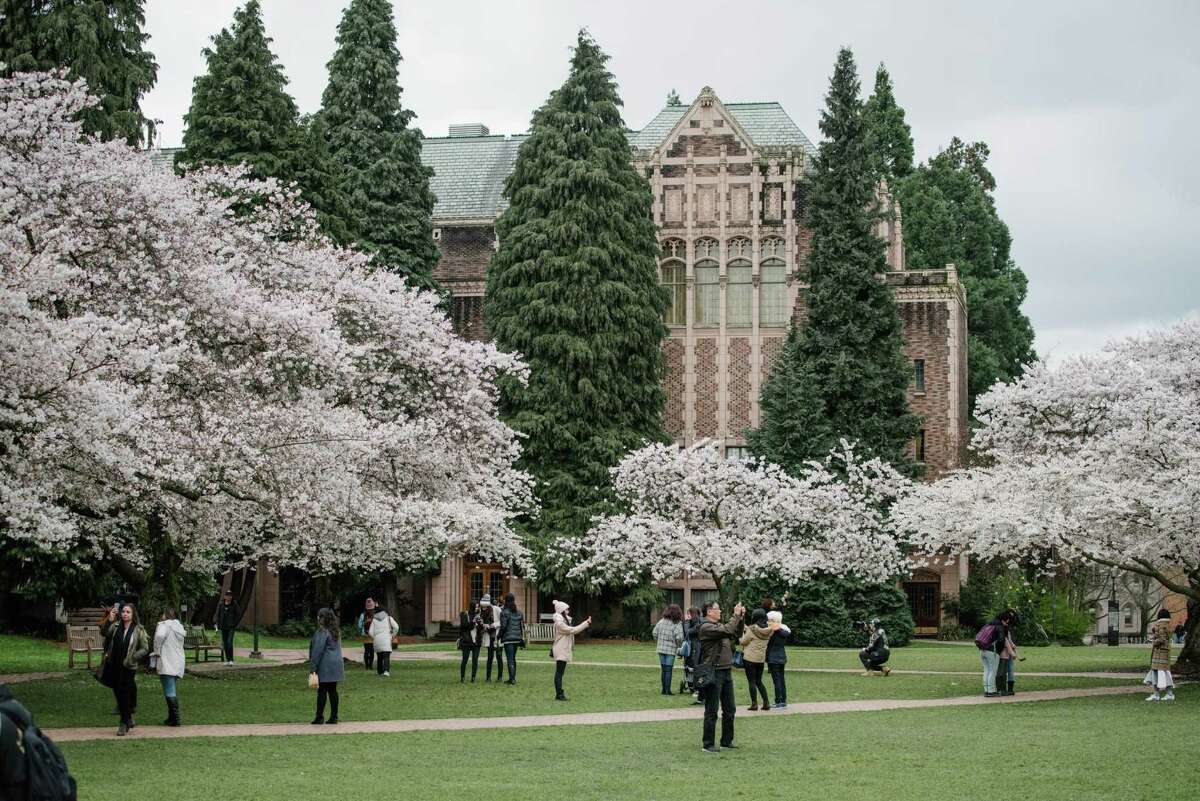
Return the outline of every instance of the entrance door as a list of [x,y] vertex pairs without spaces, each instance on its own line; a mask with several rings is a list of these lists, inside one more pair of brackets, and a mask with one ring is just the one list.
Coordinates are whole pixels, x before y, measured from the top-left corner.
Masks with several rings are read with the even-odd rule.
[[940,582],[928,581],[904,582],[905,590],[916,629],[915,633],[919,635],[936,635],[940,624]]
[[464,605],[463,609],[469,610],[477,603],[484,594],[490,595],[494,605],[498,607],[502,604],[503,598],[507,591],[507,571],[505,567],[497,564],[475,563],[466,563],[464,567],[463,596]]

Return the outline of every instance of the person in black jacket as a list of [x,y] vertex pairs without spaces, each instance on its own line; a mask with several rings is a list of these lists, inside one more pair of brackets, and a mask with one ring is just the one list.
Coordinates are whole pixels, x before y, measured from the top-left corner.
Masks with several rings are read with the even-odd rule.
[[868,676],[878,672],[885,676],[890,675],[891,669],[885,664],[890,657],[890,650],[886,634],[879,619],[875,618],[868,622],[869,641],[867,646],[859,651],[859,656],[864,668],[864,675]]
[[225,658],[225,664],[231,667],[234,663],[234,640],[235,632],[241,618],[241,611],[239,607],[234,601],[233,593],[228,590],[223,593],[222,602],[218,605],[217,616],[217,623],[221,633],[223,654]]
[[[684,623],[684,637],[687,644],[689,654],[685,661],[685,675],[693,677],[695,666],[699,663],[700,655],[699,628],[702,622],[700,611],[697,607],[690,607],[687,611]],[[693,705],[703,705],[704,703],[699,692],[693,688]]]
[[701,649],[699,668],[712,667],[712,683],[704,693],[705,701],[705,711],[703,729],[702,750],[707,753],[717,753],[720,749],[715,746],[715,734],[718,707],[721,713],[721,748],[737,748],[734,738],[735,701],[732,674],[732,649],[731,642],[740,638],[744,630],[745,607],[739,603],[734,608],[732,617],[728,623],[720,624],[720,605],[716,602],[705,605],[703,612],[704,619],[698,630]]
[[509,679],[504,683],[511,685],[516,685],[516,652],[518,647],[524,647],[524,621],[522,613],[517,609],[514,593],[508,593],[505,598],[500,617],[499,639],[503,644]]
[[462,651],[460,667],[460,684],[465,682],[466,669],[469,659],[471,662],[471,683],[475,683],[482,640],[483,630],[483,625],[480,617],[478,604],[474,604],[470,611],[460,611],[459,636],[457,647]]

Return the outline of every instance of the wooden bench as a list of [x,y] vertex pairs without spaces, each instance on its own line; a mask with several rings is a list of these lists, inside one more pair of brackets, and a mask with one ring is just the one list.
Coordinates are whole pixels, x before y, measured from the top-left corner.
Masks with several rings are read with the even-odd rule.
[[185,651],[192,651],[194,655],[194,662],[208,662],[211,654],[216,653],[216,657],[219,661],[224,658],[223,649],[220,644],[214,644],[208,640],[207,635],[203,627],[195,626],[187,626],[184,644]]
[[109,608],[105,607],[92,607],[90,608],[82,608],[67,610],[66,615],[66,627],[84,627],[89,626],[100,627],[108,614]]
[[98,625],[72,625],[68,624],[66,630],[68,649],[68,668],[74,668],[75,655],[81,653],[86,656],[86,665],[88,669],[92,668],[92,653],[103,654],[103,639]]
[[554,640],[555,632],[553,623],[537,623],[535,624],[527,624],[525,628],[526,641],[530,642],[551,642]]

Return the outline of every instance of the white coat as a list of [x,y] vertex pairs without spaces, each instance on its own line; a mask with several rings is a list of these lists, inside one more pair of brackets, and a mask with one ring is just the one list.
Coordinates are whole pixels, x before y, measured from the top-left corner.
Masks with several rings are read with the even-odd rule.
[[480,613],[484,620],[485,624],[480,638],[478,644],[483,648],[500,647],[501,643],[498,635],[500,624],[500,608],[493,605],[486,608],[490,610],[491,618],[491,622],[485,622],[489,620],[488,615],[484,614],[484,608],[481,607]]
[[185,671],[185,656],[184,645],[186,634],[184,627],[177,619],[160,621],[157,625],[154,636],[153,652],[157,657],[157,674],[164,675],[182,677]]
[[585,630],[590,625],[587,620],[577,625],[569,625],[561,613],[556,613],[554,619],[555,634],[551,651],[554,660],[568,662],[572,660],[575,635]]
[[390,653],[392,649],[392,637],[398,633],[399,627],[396,621],[385,611],[379,611],[373,617],[367,632],[373,639],[375,653]]

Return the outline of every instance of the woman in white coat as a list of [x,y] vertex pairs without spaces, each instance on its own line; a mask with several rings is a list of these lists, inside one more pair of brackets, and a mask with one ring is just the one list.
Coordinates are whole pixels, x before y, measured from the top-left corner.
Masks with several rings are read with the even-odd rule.
[[569,605],[555,599],[552,603],[555,610],[554,621],[555,633],[551,653],[556,663],[554,683],[556,694],[556,700],[563,701],[568,700],[563,691],[563,678],[567,664],[572,660],[574,639],[576,635],[588,628],[592,620],[590,616],[579,625],[573,625],[569,613]]
[[185,656],[184,645],[186,632],[172,608],[168,607],[163,611],[162,616],[156,627],[153,643],[153,654],[158,675],[161,683],[168,712],[168,716],[163,725],[176,727],[181,725],[179,705],[177,694],[177,680],[183,677],[185,670]]
[[398,633],[399,629],[398,623],[382,607],[378,607],[369,624],[368,633],[373,639],[374,650],[377,660],[377,675],[384,677],[390,677],[390,657],[393,646],[393,640]]

